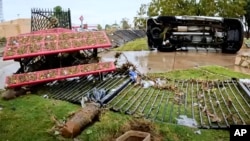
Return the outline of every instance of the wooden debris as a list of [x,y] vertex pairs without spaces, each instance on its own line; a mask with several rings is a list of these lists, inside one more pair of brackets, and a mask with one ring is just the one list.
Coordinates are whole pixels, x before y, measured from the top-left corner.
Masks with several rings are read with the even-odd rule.
[[85,107],[76,112],[65,124],[60,130],[63,137],[69,138],[73,138],[80,134],[83,128],[92,123],[94,119],[98,117],[100,113],[100,109],[98,105],[94,103],[87,103]]

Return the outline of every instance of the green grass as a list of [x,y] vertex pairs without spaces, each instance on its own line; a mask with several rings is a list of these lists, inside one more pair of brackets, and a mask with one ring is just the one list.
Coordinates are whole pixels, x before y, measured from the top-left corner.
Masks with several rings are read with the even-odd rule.
[[65,119],[67,115],[71,112],[75,111],[79,106],[74,105],[69,103],[56,100],[51,100],[45,99],[40,96],[32,95],[28,95],[10,101],[6,101],[0,100],[0,104],[3,108],[0,112],[0,136],[2,141],[29,141],[36,140],[42,141],[55,140],[55,137],[50,135],[47,131],[52,128],[53,124],[52,119],[51,121],[51,116],[55,116],[59,119]]
[[[59,119],[63,120],[68,115],[80,107],[66,102],[54,100],[45,99],[39,96],[33,95],[28,95],[16,99],[11,101],[6,101],[0,100],[1,106],[3,108],[0,112],[0,133],[1,141],[33,141],[31,140],[42,141],[69,140],[71,139],[65,139],[49,134],[48,131],[54,125],[50,118],[51,115],[55,115]],[[94,124],[84,130],[77,138],[81,141],[108,141],[112,139],[116,138],[126,131],[125,127],[132,118],[133,117],[121,114],[107,111],[100,117],[100,121],[95,122]],[[195,134],[194,133],[197,129],[190,128],[182,126],[178,126],[169,124],[163,124],[155,123],[155,134],[164,140],[173,141],[181,141],[188,140],[197,141],[204,140],[202,141],[217,140],[229,140],[229,131],[207,130],[201,130],[201,135]]]
[[[5,140],[14,141],[28,141],[33,140],[40,141],[71,140],[61,138],[61,137],[49,134],[48,131],[52,128],[54,124],[51,119],[52,114],[60,120],[65,120],[69,114],[80,108],[80,106],[57,100],[45,99],[41,96],[31,94],[9,101],[0,100],[0,107],[4,108],[0,112],[0,140],[7,141]],[[85,129],[77,138],[81,141],[107,141],[116,138],[126,131],[124,127],[128,124],[129,121],[135,118],[132,116],[125,115],[122,113],[115,113],[110,111],[106,111],[101,115],[100,120]],[[154,136],[167,141],[190,141],[188,140],[197,141],[208,141],[213,140],[220,141],[229,140],[229,131],[221,130],[212,130],[214,129],[205,130],[201,129],[201,135],[195,134],[194,131],[198,130],[198,129],[177,125],[165,123],[152,122],[155,127]],[[211,80],[218,79],[227,79],[232,77],[241,78],[250,78],[250,75],[235,72],[225,68],[217,66],[209,66],[180,71],[173,71],[165,73],[149,74],[149,76],[160,77],[165,77],[173,79],[207,79]],[[157,99],[155,108],[150,116],[154,116],[155,110],[157,107],[159,100]],[[178,105],[174,105],[174,111],[176,115],[178,110]],[[147,101],[142,101],[140,106],[144,106]],[[162,104],[159,109],[159,112],[163,112]],[[155,95],[152,95],[150,105],[154,99]],[[149,111],[149,106],[146,106],[145,111]],[[122,103],[118,103],[118,106],[126,102],[122,100]],[[124,98],[129,99],[130,93]],[[148,96],[150,95],[150,91],[149,93],[142,93]],[[168,95],[164,95],[164,99],[165,101]],[[160,98],[163,93],[162,91],[159,95]],[[190,102],[190,95],[187,97]],[[131,101],[126,105],[130,105]],[[135,103],[132,107],[136,107]],[[169,102],[170,106],[173,104]],[[115,101],[111,102],[115,104]],[[130,92],[136,91],[134,90]],[[121,95],[117,97],[123,96]]]
[[182,70],[172,71],[164,73],[151,73],[147,75],[150,77],[160,77],[174,79],[194,79],[213,80],[221,79],[240,78],[250,78],[250,75],[237,72],[234,71],[224,67],[218,66],[206,66],[197,68]]
[[139,38],[141,39],[137,39],[133,41],[127,43],[122,46],[119,47],[114,49],[116,51],[137,51],[148,50],[148,46],[147,43],[146,38]]

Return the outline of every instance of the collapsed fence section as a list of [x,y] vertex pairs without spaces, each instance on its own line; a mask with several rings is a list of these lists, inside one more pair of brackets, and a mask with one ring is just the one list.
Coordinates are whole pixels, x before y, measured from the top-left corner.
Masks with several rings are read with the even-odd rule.
[[134,40],[140,38],[142,38],[146,36],[146,32],[143,30],[118,30],[108,35],[110,40],[112,43],[112,47],[118,47],[126,43]]
[[[98,93],[96,97],[100,97],[98,99],[96,98],[95,100],[100,100],[97,102],[105,102],[104,99],[109,99],[108,95],[114,93],[118,93],[121,89],[120,90],[120,85],[124,85],[122,88],[129,83],[125,83],[123,82],[128,82],[130,79],[125,73],[123,74],[115,72],[113,73],[108,73],[101,75],[93,75],[79,78],[69,79],[66,81],[59,82],[55,82],[49,85],[48,86],[47,90],[48,88],[49,97],[61,100],[63,100],[78,104],[80,104],[84,97],[88,97],[95,94],[95,92],[99,92]],[[113,96],[113,95],[110,96],[111,100]],[[102,91],[103,93],[100,92]]]
[[145,117],[152,120],[165,123],[172,123],[198,127],[201,128],[228,128],[232,125],[241,125],[250,124],[250,99],[242,89],[240,89],[237,81],[211,81],[207,82],[191,81],[185,81],[183,80],[170,82],[168,89],[144,88],[132,85],[130,85],[108,103],[113,111],[121,112],[139,117]]

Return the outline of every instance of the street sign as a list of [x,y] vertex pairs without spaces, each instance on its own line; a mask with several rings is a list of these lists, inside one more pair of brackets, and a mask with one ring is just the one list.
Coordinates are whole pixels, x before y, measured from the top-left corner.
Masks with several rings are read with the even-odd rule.
[[79,19],[81,20],[79,21],[83,21],[83,19],[84,19],[82,15],[81,15]]

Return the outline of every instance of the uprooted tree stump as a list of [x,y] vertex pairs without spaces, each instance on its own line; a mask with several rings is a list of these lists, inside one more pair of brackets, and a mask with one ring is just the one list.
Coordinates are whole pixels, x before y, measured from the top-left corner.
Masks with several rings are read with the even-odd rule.
[[1,98],[5,100],[9,100],[14,99],[17,97],[24,95],[27,93],[27,90],[21,88],[21,89],[16,90],[14,89],[8,89],[2,93]]
[[63,126],[60,131],[61,131],[61,135],[66,138],[73,138],[80,134],[82,130],[83,129],[88,125],[93,122],[93,120],[97,118],[99,116],[100,112],[100,108],[98,104],[94,103],[89,103],[85,105],[87,106],[74,113],[68,121]]

